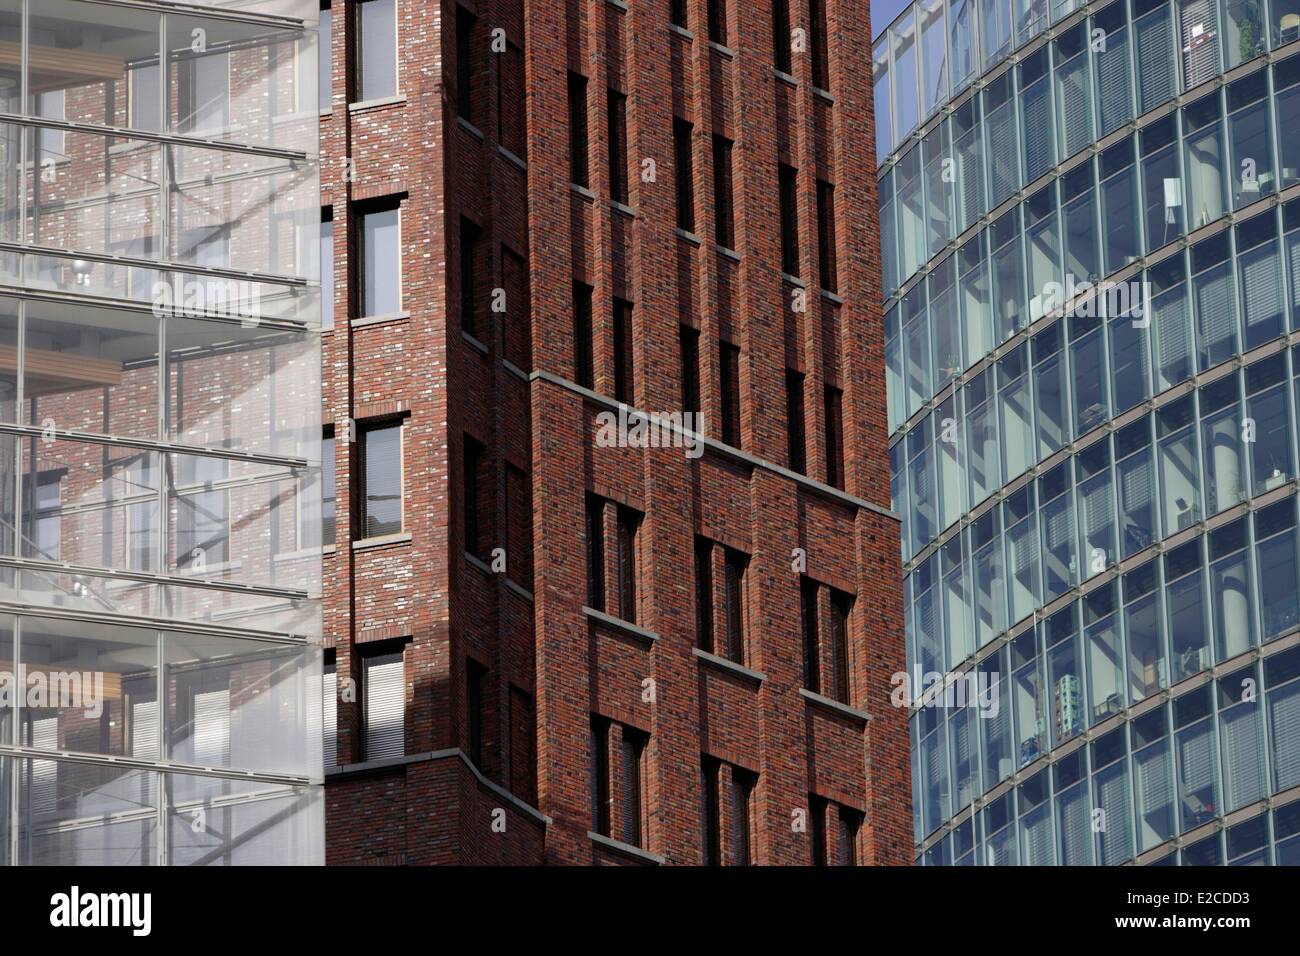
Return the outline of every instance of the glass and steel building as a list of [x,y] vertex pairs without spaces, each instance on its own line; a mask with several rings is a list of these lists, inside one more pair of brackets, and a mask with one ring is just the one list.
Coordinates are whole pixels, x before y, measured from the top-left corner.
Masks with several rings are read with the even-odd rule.
[[199,5],[125,0],[0,0],[0,664],[0,862],[7,864],[202,864],[322,862],[321,754],[319,193],[316,0],[230,0]]
[[[880,33],[873,47],[894,509],[902,516],[917,861],[928,864],[1300,863],[1300,578],[1297,486],[1300,367],[1300,0],[1115,0],[1090,4],[987,0],[920,0]],[[942,674],[939,698],[922,693]]]

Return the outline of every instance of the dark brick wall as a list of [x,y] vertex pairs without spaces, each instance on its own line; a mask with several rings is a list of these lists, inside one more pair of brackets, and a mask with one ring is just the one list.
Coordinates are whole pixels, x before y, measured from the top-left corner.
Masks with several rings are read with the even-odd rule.
[[[706,0],[689,0],[690,35],[668,29],[668,2],[489,0],[461,4],[477,16],[472,44],[473,125],[458,120],[456,2],[399,0],[400,101],[354,110],[344,102],[351,43],[342,0],[334,0],[334,108],[321,122],[325,203],[334,206],[337,330],[325,336],[325,422],[403,415],[404,539],[359,548],[341,519],[336,550],[325,559],[326,633],[341,675],[357,678],[367,642],[405,638],[407,754],[470,748],[466,658],[483,665],[481,774],[548,818],[545,825],[480,782],[462,759],[441,758],[330,776],[327,819],[329,863],[557,863],[702,862],[701,757],[722,761],[719,809],[722,859],[735,857],[729,766],[755,774],[750,840],[755,863],[811,862],[811,796],[828,801],[826,833],[834,862],[840,806],[864,815],[855,854],[859,863],[910,862],[910,790],[905,713],[889,707],[890,676],[904,659],[896,521],[863,502],[889,506],[867,0],[829,0],[831,90],[813,91],[811,54],[793,56],[794,83],[774,74],[770,2],[730,0],[728,50],[707,43]],[[595,416],[609,406],[574,389],[573,281],[591,285],[595,393],[614,394],[614,298],[631,301],[635,406],[658,413],[681,410],[680,324],[700,330],[700,391],[707,435],[721,436],[720,341],[740,348],[741,457],[715,448],[693,461],[679,449],[600,448]],[[356,202],[401,196],[404,316],[349,329],[358,252],[344,224]],[[807,552],[806,575],[822,586],[819,617],[827,634],[830,587],[851,595],[848,704],[872,721],[803,696],[799,571],[791,563],[794,548]],[[611,836],[623,835],[623,729],[649,737],[641,764],[646,813],[639,853],[590,838],[592,716],[610,719]],[[617,614],[617,505],[642,513],[635,550],[639,632],[586,615],[585,495],[603,497],[607,609]],[[724,548],[746,556],[744,670],[696,654],[695,536],[713,540],[715,647],[726,621]],[[590,191],[570,188],[567,72],[588,77]],[[714,244],[713,133],[733,140],[735,254]],[[797,168],[801,288],[781,274],[777,163]],[[694,124],[695,237],[676,231],[673,117]],[[611,205],[606,91],[627,95],[629,207]],[[835,184],[838,296],[817,289],[817,179]],[[786,369],[804,373],[808,483],[787,478]],[[843,390],[845,494],[826,493],[825,386]],[[466,433],[485,448],[479,478],[479,562],[465,558],[463,451]],[[461,217],[476,225],[474,338],[461,334]],[[361,762],[359,704],[338,703],[339,762]],[[337,442],[338,514],[355,496],[358,446]],[[508,556],[507,574],[492,571],[493,547],[530,550]],[[795,0],[794,26],[808,28],[808,2]],[[507,53],[490,51],[494,28],[505,29]],[[496,806],[504,806],[505,834],[491,828]],[[794,292],[806,292],[807,311],[792,310]]]

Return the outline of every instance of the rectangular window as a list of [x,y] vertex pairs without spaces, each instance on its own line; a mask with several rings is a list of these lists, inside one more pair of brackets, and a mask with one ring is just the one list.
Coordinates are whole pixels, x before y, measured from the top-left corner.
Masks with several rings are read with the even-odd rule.
[[628,175],[628,147],[626,117],[626,95],[610,88],[608,95],[609,165],[611,200],[627,205],[630,201]]
[[477,557],[481,556],[480,524],[479,520],[481,487],[479,478],[482,466],[484,446],[470,435],[463,435],[463,441],[464,547],[465,551]]
[[827,90],[829,85],[829,61],[827,16],[825,0],[810,0],[810,44],[813,60],[813,84],[817,89]]
[[733,200],[732,144],[730,140],[715,134],[713,138],[713,161],[716,243],[728,249],[734,249],[735,242]]
[[602,500],[596,496],[588,495],[586,499],[585,512],[585,535],[587,555],[587,605],[594,610],[603,611],[605,607],[604,533],[603,526],[604,505]]
[[[178,567],[200,569],[229,561],[230,493],[225,487],[212,490],[183,491],[177,496],[176,539]],[[229,461],[222,459],[186,455],[178,457],[178,481],[182,489],[203,489],[224,481],[229,477]],[[42,500],[49,501],[59,488],[43,474],[37,491]],[[25,486],[24,496],[29,498],[29,491]],[[47,529],[44,534],[48,540],[50,533]],[[27,547],[32,547],[34,542],[28,541]],[[57,476],[60,472],[46,473]]]
[[230,122],[230,65],[228,52],[219,52],[190,55],[186,54],[178,65],[177,92],[177,115],[179,131],[190,135],[201,136],[217,135],[228,129]]
[[568,94],[571,173],[571,182],[585,188],[589,186],[588,90],[588,82],[586,77],[570,71],[568,77]]
[[401,312],[402,294],[401,290],[400,213],[400,202],[390,202],[381,206],[364,210],[361,214],[361,256],[363,264],[360,303],[363,317],[391,315]]
[[782,253],[782,269],[786,274],[797,277],[800,273],[798,206],[797,182],[798,178],[797,170],[785,164],[778,164],[781,245]]
[[614,348],[615,400],[631,405],[635,404],[635,372],[633,352],[632,314],[633,304],[617,297],[614,302],[613,328]]
[[321,330],[326,331],[334,328],[335,316],[334,254],[333,241],[334,234],[333,221],[333,208],[323,206],[319,231],[319,261],[321,292],[320,308],[321,312]]
[[[23,484],[24,502],[27,512],[25,545],[23,550],[25,556],[51,561],[60,561],[61,527],[61,481],[67,473],[63,468],[24,476]],[[201,513],[201,506],[196,505],[183,511],[190,514]],[[189,502],[194,500],[192,496],[180,500]],[[35,491],[33,495],[33,477],[35,481]],[[226,492],[218,492],[222,497]]]
[[800,606],[803,653],[803,678],[805,688],[815,693],[820,693],[820,658],[818,612],[818,585],[807,577],[801,579]]
[[591,727],[591,778],[592,824],[593,831],[606,837],[610,836],[610,788],[609,743],[610,721],[604,717],[593,716]]
[[329,6],[324,6],[319,13],[318,40],[318,109],[322,112],[328,112],[332,106],[332,14]]
[[671,0],[670,15],[672,24],[683,29],[687,29],[687,0]]
[[372,538],[401,533],[403,524],[402,481],[402,428],[398,422],[363,428],[360,434],[362,469],[360,498],[362,503],[361,530],[362,538]]
[[773,0],[773,36],[774,64],[776,69],[788,75],[792,73],[791,51],[792,47],[789,0]]
[[468,757],[476,768],[483,769],[483,695],[488,669],[473,658],[466,658],[466,686],[468,745]]
[[535,711],[532,695],[512,684],[509,689],[509,708],[508,721],[510,736],[510,790],[530,805],[536,801]]
[[738,552],[727,549],[725,562],[726,580],[726,617],[727,657],[734,662],[744,664],[746,657],[745,637],[746,623],[746,590],[745,583],[748,559]]
[[815,795],[809,795],[809,808],[812,842],[812,862],[814,866],[827,866],[826,824],[827,820],[828,801]]
[[740,380],[740,349],[731,343],[720,342],[720,383],[722,396],[722,442],[737,448],[741,447]]
[[839,808],[840,866],[857,866],[857,842],[862,820],[862,814],[849,808]]
[[475,102],[474,89],[475,65],[473,35],[477,18],[463,7],[456,5],[457,82],[457,97],[458,115],[468,122],[473,123],[475,118]]
[[699,366],[699,331],[691,326],[682,325],[679,330],[682,373],[682,408],[684,412],[698,413],[700,409]]
[[713,546],[710,540],[697,536],[695,540],[694,555],[695,570],[696,644],[703,650],[712,652],[713,644],[713,581],[712,562]]
[[850,700],[850,677],[848,639],[849,624],[853,598],[843,592],[831,591],[831,627],[830,640],[835,679],[833,690],[834,699],[847,704]]
[[338,698],[336,664],[332,662],[325,664],[322,674],[321,690],[323,765],[326,771],[338,765],[337,750],[337,704]]
[[643,757],[647,741],[644,735],[629,728],[622,727],[622,752],[623,774],[621,798],[622,841],[630,846],[644,847],[645,791],[643,784]]
[[524,56],[522,48],[511,41],[507,41],[504,51],[499,55],[498,62],[497,106],[498,140],[500,146],[522,160],[527,161],[526,101]]
[[674,142],[677,224],[679,228],[687,232],[693,233],[695,228],[694,211],[693,154],[693,124],[674,117]]
[[727,0],[707,0],[707,12],[710,41],[724,46],[728,44]]
[[752,795],[755,784],[754,775],[746,771],[733,767],[731,772],[732,780],[732,797],[733,865],[748,866],[752,864],[751,813]]
[[575,374],[577,384],[588,389],[594,389],[592,312],[593,306],[593,287],[576,281],[573,286],[574,314],[574,348]]
[[786,375],[788,457],[789,469],[801,474],[806,472],[806,452],[804,387],[805,377],[802,373],[792,370],[787,370]]
[[505,327],[504,347],[505,359],[520,369],[532,368],[531,351],[531,279],[527,260],[503,243],[500,246],[500,265],[501,287],[504,291],[506,312],[502,316]]
[[821,287],[828,292],[836,292],[838,288],[838,271],[837,238],[834,197],[835,187],[819,179],[817,186],[818,218],[818,247],[820,278]]
[[366,657],[363,661],[362,698],[362,715],[364,730],[364,750],[363,759],[368,761],[389,757],[401,757],[404,753],[405,688],[403,658],[401,652]]
[[707,866],[721,866],[721,849],[719,789],[720,763],[714,759],[706,756],[701,759],[702,829],[703,864]]
[[504,523],[505,528],[508,571],[510,578],[526,588],[531,589],[533,578],[532,553],[532,506],[530,478],[526,472],[510,463],[506,465],[506,513]]
[[357,56],[357,100],[363,102],[397,96],[397,31],[396,0],[356,0]]
[[642,516],[629,508],[618,506],[618,570],[620,615],[623,620],[635,624],[637,620],[638,586],[638,569],[637,539]]
[[843,449],[842,394],[838,388],[825,386],[825,415],[827,470],[827,483],[832,487],[843,489],[845,480]]
[[460,306],[462,330],[472,336],[476,334],[477,323],[476,268],[479,245],[479,226],[462,216],[460,220]]
[[322,458],[321,473],[321,508],[322,516],[320,537],[322,545],[329,546],[336,544],[336,467],[335,456],[336,448],[333,427],[329,426],[325,431],[322,441],[321,454]]
[[151,132],[162,132],[162,125],[160,121],[161,107],[161,92],[159,88],[159,69],[156,62],[151,65],[144,65],[131,68],[128,73],[127,89],[129,128],[136,130]]

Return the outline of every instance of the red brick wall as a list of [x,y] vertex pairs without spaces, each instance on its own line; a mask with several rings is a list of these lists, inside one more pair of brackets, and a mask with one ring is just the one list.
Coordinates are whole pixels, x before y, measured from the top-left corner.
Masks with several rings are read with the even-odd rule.
[[[368,638],[406,638],[407,754],[469,747],[466,657],[485,665],[482,774],[549,817],[546,827],[512,805],[505,834],[493,832],[481,799],[496,799],[457,758],[331,776],[326,824],[329,862],[701,862],[701,756],[757,773],[751,842],[756,863],[810,863],[812,832],[792,825],[815,795],[865,815],[856,854],[859,863],[909,863],[911,827],[906,714],[889,707],[890,676],[904,659],[896,525],[889,506],[867,0],[829,0],[832,102],[811,88],[811,55],[794,55],[795,85],[774,75],[769,2],[730,0],[730,53],[708,44],[704,0],[689,0],[690,38],[668,29],[669,3],[512,0],[465,2],[476,13],[473,130],[457,120],[456,2],[399,0],[400,102],[349,112],[343,92],[350,45],[343,3],[334,0],[334,109],[321,121],[325,202],[334,205],[338,329],[325,337],[325,420],[337,423],[400,407],[404,415],[405,539],[356,551],[345,520],[325,568],[326,633],[341,675],[357,677]],[[720,339],[740,347],[741,457],[713,450],[692,461],[679,449],[597,448],[595,415],[607,407],[574,390],[573,281],[592,285],[595,392],[614,392],[613,298],[633,302],[634,405],[654,413],[680,410],[679,323],[701,330],[699,384],[707,435],[721,435]],[[590,751],[592,715],[645,733],[643,857],[591,839]],[[345,224],[350,202],[401,194],[404,318],[348,329],[348,289],[359,267]],[[585,493],[643,513],[637,541],[638,623],[652,638],[586,616]],[[800,571],[791,567],[794,548],[807,552],[806,576],[825,587],[851,593],[849,704],[872,722],[801,696]],[[697,656],[693,542],[697,533],[748,557],[745,605],[748,674]],[[845,495],[787,478],[786,368],[804,372],[808,475],[826,480],[823,387],[844,391]],[[479,501],[480,554],[531,539],[531,555],[509,557],[507,575],[464,558],[463,435],[485,446]],[[781,270],[777,162],[797,167],[801,262],[809,310],[796,314]],[[737,261],[715,248],[711,137],[715,130],[733,140]],[[591,197],[570,189],[567,71],[588,76]],[[695,240],[677,234],[671,121],[675,115],[694,123]],[[631,213],[611,206],[606,90],[626,93]],[[836,184],[839,296],[822,296],[818,288],[816,180]],[[461,336],[460,218],[478,226],[476,341]],[[339,762],[361,761],[359,704],[338,703]],[[348,514],[360,447],[337,442],[338,514]],[[496,26],[523,52],[526,122],[498,111],[520,100],[515,54],[488,50]],[[617,612],[615,507],[605,512],[606,608]],[[611,835],[621,837],[621,749],[611,744]],[[724,860],[732,857],[730,774],[724,772],[721,837]],[[722,547],[715,549],[713,623],[724,626]],[[510,138],[526,129],[526,172]],[[795,0],[794,25],[808,27],[808,3]],[[519,514],[520,478],[531,497],[531,515]],[[827,845],[836,847],[838,815],[828,812]],[[491,311],[492,290],[505,289],[505,313]],[[655,182],[642,181],[644,158],[656,162]]]

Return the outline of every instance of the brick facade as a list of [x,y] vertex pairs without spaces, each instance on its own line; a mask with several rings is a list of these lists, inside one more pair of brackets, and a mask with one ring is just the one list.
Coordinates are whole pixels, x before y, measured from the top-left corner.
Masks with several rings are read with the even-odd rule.
[[[338,700],[338,769],[327,776],[328,863],[701,863],[709,856],[771,864],[808,864],[821,844],[830,863],[849,859],[840,828],[859,822],[850,859],[863,864],[910,862],[911,825],[906,713],[889,706],[890,678],[904,659],[897,520],[890,516],[867,0],[825,0],[830,90],[813,90],[813,53],[795,52],[791,77],[774,72],[772,0],[729,0],[725,45],[709,43],[707,0],[687,0],[687,30],[670,26],[670,0],[398,0],[398,98],[389,102],[348,105],[356,54],[351,2],[332,0],[333,108],[322,116],[323,202],[333,208],[337,329],[324,336],[324,422],[335,427],[338,524],[336,548],[324,558],[325,632],[340,677],[359,681],[370,648],[402,649],[406,678],[405,758],[365,760],[360,700]],[[683,408],[682,326],[699,331],[698,390],[709,446],[694,460],[677,448],[599,447],[599,414],[616,410],[615,298],[631,302],[631,406],[660,415]],[[354,517],[360,449],[350,422],[402,422],[403,534],[362,541]],[[402,313],[359,323],[356,211],[371,201],[401,201]],[[832,687],[832,589],[853,599],[845,630],[847,699],[805,692],[800,579],[815,581],[820,687]],[[733,141],[734,251],[715,243],[713,135]],[[571,186],[568,73],[586,76],[589,189]],[[797,169],[800,280],[782,273],[778,163]],[[673,118],[693,124],[693,234],[677,229]],[[626,96],[628,203],[611,202],[609,90]],[[833,185],[837,292],[819,289],[818,181]],[[726,384],[719,343],[739,348],[739,449],[721,443]],[[573,284],[591,286],[591,390],[579,387]],[[803,374],[804,476],[791,472],[786,371]],[[842,491],[830,487],[827,388],[842,394]],[[477,541],[466,541],[465,436],[479,446]],[[602,538],[605,578],[588,594],[588,509]],[[696,608],[697,540],[713,585],[707,611]],[[815,1],[791,0],[792,27],[811,32]],[[476,230],[474,269],[462,270],[462,222]],[[478,715],[471,720],[468,674],[479,674]],[[608,812],[593,812],[593,794],[608,795]],[[744,649],[728,646],[736,620]],[[474,17],[468,45],[455,35]]]

